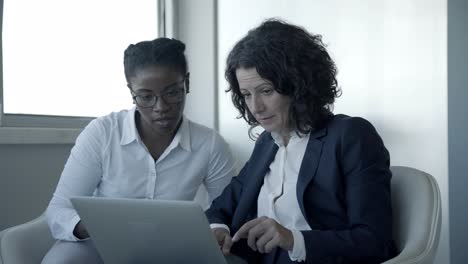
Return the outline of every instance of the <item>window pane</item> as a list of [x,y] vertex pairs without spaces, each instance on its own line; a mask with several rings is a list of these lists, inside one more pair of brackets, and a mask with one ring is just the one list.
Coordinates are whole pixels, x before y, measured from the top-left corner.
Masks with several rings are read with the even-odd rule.
[[3,53],[4,109],[5,113],[72,116],[100,116],[116,110],[132,107],[132,100],[125,82],[123,64],[123,52],[128,45],[142,40],[149,40],[158,37],[157,0],[28,0],[11,0],[4,2],[3,29]]

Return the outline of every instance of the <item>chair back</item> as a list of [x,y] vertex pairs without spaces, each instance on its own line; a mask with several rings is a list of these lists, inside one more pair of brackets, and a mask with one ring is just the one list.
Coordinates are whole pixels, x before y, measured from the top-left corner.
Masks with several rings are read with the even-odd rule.
[[16,264],[41,263],[42,259],[51,247],[55,241],[52,237],[47,223],[45,213],[29,222],[6,229],[0,233],[0,264]]
[[400,166],[391,167],[392,175],[391,188],[393,215],[393,235],[399,254],[398,256],[384,263],[387,264],[406,263],[419,264],[428,264],[433,263],[434,256],[437,248],[440,234],[441,222],[441,199],[438,185],[434,177],[427,173],[413,168]]

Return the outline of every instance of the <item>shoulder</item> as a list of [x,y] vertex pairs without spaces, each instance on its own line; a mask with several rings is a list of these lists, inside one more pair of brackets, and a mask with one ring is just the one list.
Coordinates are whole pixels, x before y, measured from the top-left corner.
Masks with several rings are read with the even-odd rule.
[[213,129],[206,126],[187,119],[187,121],[186,119],[187,124],[186,128],[188,129],[188,133],[190,133],[191,140],[194,142],[205,142],[205,141],[210,139],[213,137],[218,136],[218,133]]
[[223,147],[223,148],[227,146],[227,144],[223,137],[215,130],[206,126],[187,119],[187,123],[188,123],[187,127],[190,133],[191,143],[193,147],[199,147],[203,145],[211,146],[211,148]]
[[190,128],[190,133],[198,136],[201,135],[208,133],[214,133],[215,131],[215,130],[199,123],[193,121],[185,117],[183,118],[185,118],[188,125],[189,130]]
[[125,123],[129,117],[130,110],[122,110],[117,112],[113,112],[109,114],[95,118],[84,128],[81,134],[84,136],[103,137],[118,133],[119,135]]
[[128,110],[120,110],[122,111],[112,112],[106,115],[98,117],[91,122],[95,124],[93,125],[99,125],[105,127],[111,127],[119,124],[124,122],[128,117],[129,119],[129,114],[134,111]]
[[377,153],[384,153],[386,150],[383,140],[373,125],[367,120],[361,117],[352,117],[344,115],[336,115],[330,122],[328,126],[329,143],[333,144],[344,152],[353,151],[364,151],[373,155],[380,155]]
[[332,117],[327,126],[329,134],[339,134],[341,135],[345,134],[349,136],[354,135],[360,135],[373,134],[377,132],[374,126],[367,120],[361,117],[356,117],[348,116],[343,114],[339,114]]

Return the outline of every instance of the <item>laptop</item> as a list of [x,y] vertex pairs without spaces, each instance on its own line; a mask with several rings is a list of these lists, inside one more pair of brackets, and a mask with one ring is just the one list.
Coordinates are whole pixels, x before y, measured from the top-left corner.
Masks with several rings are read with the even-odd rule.
[[133,263],[205,263],[210,264],[247,263],[239,258],[232,255],[225,258],[210,228],[206,217],[200,205],[192,201],[179,201],[87,197],[74,197],[70,200],[88,231],[104,263],[122,264]]

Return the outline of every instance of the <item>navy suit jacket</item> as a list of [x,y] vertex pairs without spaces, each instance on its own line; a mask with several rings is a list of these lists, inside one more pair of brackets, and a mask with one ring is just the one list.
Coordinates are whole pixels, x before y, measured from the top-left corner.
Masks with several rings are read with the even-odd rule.
[[[306,263],[379,263],[396,255],[392,237],[392,214],[390,190],[391,172],[389,168],[390,161],[389,154],[375,128],[365,119],[336,114],[330,118],[323,127],[311,132],[297,180],[297,199],[302,213],[312,230],[300,232],[304,235],[306,251]],[[237,177],[233,178],[231,182],[206,212],[210,223],[223,223],[230,227],[232,235],[246,222],[257,217],[257,200],[264,178],[275,156],[278,149],[272,138],[270,133],[264,132],[258,139],[251,156]],[[262,254],[252,251],[244,239],[234,244],[231,252],[244,258],[250,263],[295,263],[290,260],[287,252],[279,248],[268,254]]]

